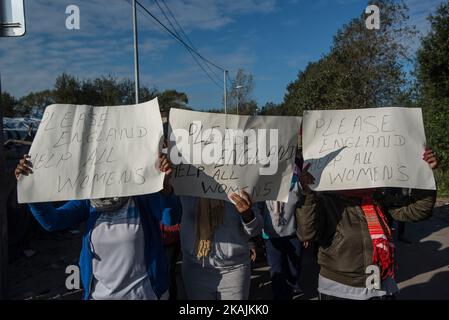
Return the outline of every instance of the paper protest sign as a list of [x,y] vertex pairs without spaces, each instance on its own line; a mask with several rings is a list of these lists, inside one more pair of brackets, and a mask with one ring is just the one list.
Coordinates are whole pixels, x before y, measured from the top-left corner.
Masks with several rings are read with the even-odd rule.
[[244,190],[249,193],[252,198],[253,202],[269,200],[287,201],[293,173],[293,168],[301,119],[300,117],[257,116],[240,116],[197,112],[175,109],[171,109],[169,120],[170,126],[170,149],[169,154],[175,168],[172,178],[172,184],[177,195],[194,196],[226,200],[231,193],[238,193]]
[[377,108],[371,109],[312,111],[305,111],[303,126],[303,154],[305,162],[311,164],[309,171],[315,178],[315,184],[311,186],[313,190],[321,191],[344,190],[383,187],[413,188],[434,190],[436,186],[432,170],[422,157],[425,150],[426,142],[421,109],[415,108]]
[[162,190],[164,176],[157,168],[159,148],[163,134],[162,123],[157,99],[137,105],[121,106],[95,107],[83,105],[68,105],[60,104],[48,106],[46,109],[29,153],[31,158],[34,173],[28,177],[20,176],[18,183],[18,195],[19,203],[26,203],[127,196],[153,193]]

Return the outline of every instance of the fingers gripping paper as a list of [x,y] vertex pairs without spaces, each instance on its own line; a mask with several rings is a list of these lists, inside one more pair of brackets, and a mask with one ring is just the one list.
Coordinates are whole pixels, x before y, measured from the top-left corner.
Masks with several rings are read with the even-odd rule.
[[296,152],[297,142],[301,121],[301,117],[251,116],[240,116],[197,112],[175,109],[171,109],[170,116],[170,157],[175,166],[172,181],[176,194],[228,200],[228,196],[233,192],[238,193],[243,190],[249,193],[253,201],[276,200],[287,202],[290,187],[293,174],[293,166]]
[[19,177],[18,192],[19,203],[26,203],[125,196],[153,193],[162,190],[164,176],[157,168],[158,155],[160,142],[163,135],[162,122],[157,99],[142,104],[126,106],[98,107],[74,105],[52,105],[47,107],[29,153],[33,167],[34,174]]
[[380,187],[391,187],[429,189],[434,190],[436,187],[433,173],[429,166],[423,159],[426,142],[421,109],[413,108],[379,108],[373,109],[314,111],[304,112],[303,133],[304,162],[312,164],[309,171],[315,178],[315,184],[310,187],[317,191],[345,190]]

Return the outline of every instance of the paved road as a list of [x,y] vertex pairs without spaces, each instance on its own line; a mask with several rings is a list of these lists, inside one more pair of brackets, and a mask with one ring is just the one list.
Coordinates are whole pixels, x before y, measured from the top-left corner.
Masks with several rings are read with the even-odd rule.
[[[397,278],[401,292],[397,295],[398,300],[420,299],[449,299],[449,205],[447,200],[439,200],[432,219],[415,223],[407,223],[405,237],[412,243],[396,242],[398,267]],[[319,268],[316,263],[312,250],[306,250],[303,265],[303,270],[301,281],[305,294],[301,299],[317,299],[317,281]],[[264,265],[256,265],[253,274],[254,279],[250,297],[256,300],[271,299],[272,297],[269,281],[269,268]]]
[[401,291],[397,298],[402,299],[449,299],[449,204],[443,205],[436,209],[433,216],[430,220],[424,221],[414,224],[407,224],[406,237],[413,243],[407,244],[399,242],[397,246],[397,251],[399,267],[398,280]]

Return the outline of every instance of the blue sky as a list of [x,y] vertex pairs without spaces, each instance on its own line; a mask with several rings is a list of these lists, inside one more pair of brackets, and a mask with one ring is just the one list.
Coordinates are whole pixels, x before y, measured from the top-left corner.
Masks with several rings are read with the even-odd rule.
[[[232,78],[240,67],[254,75],[255,85],[253,96],[259,104],[282,101],[287,86],[308,63],[318,59],[329,50],[334,34],[341,26],[362,13],[368,4],[366,0],[246,0],[233,1],[224,0],[165,0],[197,48],[204,56],[229,70]],[[73,74],[81,79],[109,74],[119,77],[133,77],[131,6],[126,0],[26,0],[27,34],[22,38],[0,38],[0,68],[3,90],[19,96],[35,91],[51,88],[57,75],[65,72]],[[162,31],[143,14],[139,13],[141,76],[142,84],[162,90],[173,88],[187,93],[192,107],[196,109],[208,109],[221,107],[223,91],[208,79],[186,51],[173,39]],[[422,35],[428,31],[426,18],[442,0],[405,0],[410,9],[410,24],[416,24]],[[71,4],[78,5],[81,13],[81,30],[66,30],[66,7]],[[163,21],[163,17],[152,0],[139,0]],[[418,37],[409,41],[414,47],[418,43]]]

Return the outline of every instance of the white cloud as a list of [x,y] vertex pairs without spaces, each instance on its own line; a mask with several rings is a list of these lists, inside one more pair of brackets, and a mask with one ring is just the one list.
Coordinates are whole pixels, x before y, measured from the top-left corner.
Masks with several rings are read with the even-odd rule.
[[[124,77],[132,77],[132,40],[131,7],[127,1],[85,0],[34,0],[26,1],[27,33],[24,38],[0,38],[0,69],[2,73],[3,88],[17,96],[52,87],[57,75],[66,72],[85,78],[108,74]],[[251,14],[265,14],[275,10],[276,0],[242,0],[238,1],[216,0],[164,0],[188,32],[199,30],[215,30],[232,24],[238,15]],[[167,49],[176,42],[142,14],[140,9],[139,18],[141,60],[149,60],[153,63],[163,59]],[[156,84],[175,86],[191,83],[188,76],[193,74],[205,78],[195,67],[189,67],[176,72],[153,75],[153,79],[143,76],[144,80],[158,80]],[[211,54],[210,58],[236,68],[255,59],[252,54],[243,51],[226,54],[214,54],[213,50],[204,49],[204,55]],[[81,22],[81,30],[66,30],[65,21],[68,16],[65,12],[67,5],[76,5],[80,8]],[[139,0],[146,6],[164,21],[153,1]],[[186,54],[186,59],[192,59]]]
[[[444,1],[442,0],[428,0],[424,1],[420,0],[403,0],[409,9],[408,16],[409,14],[409,20],[407,21],[407,25],[416,27],[417,35],[414,37],[403,39],[404,43],[409,47],[410,51],[410,57],[414,57],[415,54],[421,44],[421,38],[427,34],[430,29],[430,25],[427,19],[430,14],[434,14],[438,5]],[[407,67],[410,64],[406,63]]]
[[[246,14],[269,13],[274,11],[276,6],[276,0],[241,0],[237,1],[221,0],[165,0],[166,2],[180,22],[187,30],[198,29],[216,29],[228,25],[234,21],[235,16]],[[157,11],[157,7],[153,5],[153,11]]]
[[429,30],[430,26],[426,18],[431,14],[435,13],[436,8],[444,1],[440,0],[428,0],[424,1],[420,0],[404,0],[405,4],[409,7],[410,25],[416,25],[417,29],[421,35],[425,35]]

